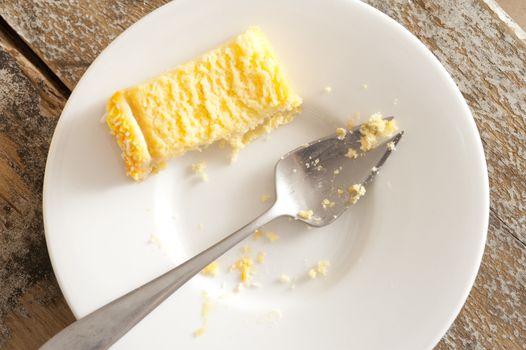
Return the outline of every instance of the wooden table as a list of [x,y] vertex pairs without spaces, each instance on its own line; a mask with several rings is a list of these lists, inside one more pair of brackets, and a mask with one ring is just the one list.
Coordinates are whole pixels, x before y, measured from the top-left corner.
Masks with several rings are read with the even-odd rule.
[[[0,349],[35,349],[55,333],[74,321],[54,278],[45,244],[42,220],[41,195],[45,161],[53,130],[66,100],[83,73],[97,55],[112,39],[137,20],[162,4],[164,0],[145,1],[131,0],[62,1],[44,0],[1,0],[0,5],[0,312]],[[481,134],[488,164],[491,192],[490,223],[486,248],[481,268],[474,287],[460,315],[437,347],[441,349],[526,349],[526,44],[523,40],[526,36],[496,7],[493,0],[371,0],[367,1],[404,25],[429,47],[455,79],[472,111]]]

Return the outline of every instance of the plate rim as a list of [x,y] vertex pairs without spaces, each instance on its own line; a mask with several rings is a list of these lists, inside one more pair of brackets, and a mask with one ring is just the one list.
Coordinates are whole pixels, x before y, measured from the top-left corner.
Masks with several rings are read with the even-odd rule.
[[[461,107],[469,125],[470,133],[474,140],[475,154],[471,154],[478,159],[480,166],[479,171],[481,182],[480,195],[483,201],[482,206],[484,210],[481,217],[482,230],[480,234],[481,238],[478,245],[472,249],[476,254],[476,258],[470,266],[470,278],[464,281],[463,292],[456,304],[447,321],[434,338],[429,341],[431,348],[437,345],[453,324],[466,302],[472,290],[481,265],[488,234],[490,214],[490,203],[489,174],[481,136],[472,113],[458,86],[453,78],[432,51],[414,34],[401,24],[375,7],[359,0],[332,0],[341,3],[350,3],[363,9],[380,18],[387,24],[401,31],[405,37],[417,47],[440,73],[440,77],[446,81],[448,86],[455,95],[457,102]],[[50,237],[50,229],[48,219],[49,213],[53,210],[49,207],[48,198],[51,192],[50,185],[50,175],[59,136],[65,122],[63,117],[70,107],[71,102],[78,92],[78,88],[84,83],[85,77],[89,75],[96,63],[104,59],[112,47],[125,40],[128,35],[142,25],[170,7],[176,7],[191,1],[188,0],[172,0],[143,16],[114,38],[99,54],[91,63],[76,84],[63,108],[58,121],[54,129],[47,156],[42,189],[42,212],[44,232],[48,253],[55,277],[66,302],[77,320],[79,319],[79,313],[76,307],[63,287],[65,282],[60,274],[59,266]]]

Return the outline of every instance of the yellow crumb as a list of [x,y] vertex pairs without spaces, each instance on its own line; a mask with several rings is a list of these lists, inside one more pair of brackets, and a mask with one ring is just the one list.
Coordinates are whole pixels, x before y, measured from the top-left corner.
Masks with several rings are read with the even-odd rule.
[[390,142],[388,142],[387,145],[387,149],[390,151],[394,151],[396,150],[396,146],[394,142],[392,141]]
[[325,209],[334,207],[335,203],[336,202],[330,201],[330,200],[326,198],[327,199],[322,200],[322,204],[321,202],[323,208]]
[[217,276],[219,272],[219,265],[217,261],[214,261],[205,267],[201,272],[201,274],[208,276],[213,277]]
[[207,317],[209,314],[212,308],[212,304],[209,298],[208,293],[204,292],[203,293],[202,295],[203,301],[201,312],[201,313],[203,317]]
[[197,337],[203,336],[206,331],[206,327],[202,326],[204,327],[201,327],[194,331],[193,334],[196,338]]
[[337,191],[338,196],[341,197],[344,193],[344,191],[342,189],[338,188]]
[[271,242],[273,242],[280,239],[279,235],[273,232],[265,232],[265,235],[267,239]]
[[273,242],[279,239],[280,238],[278,234],[269,231],[267,232],[257,229],[254,234],[253,237],[254,240],[257,240],[262,237],[266,237],[270,242]]
[[389,137],[398,129],[394,120],[395,119],[388,120],[384,119],[380,113],[375,113],[377,114],[373,114],[367,122],[361,125],[360,130],[361,135],[360,142],[361,145],[360,148],[363,151],[368,151],[374,148],[378,143],[378,138]]
[[287,284],[291,282],[291,280],[290,276],[286,275],[287,274],[282,274],[281,276],[280,274],[279,281],[280,283]]
[[230,270],[234,270],[237,269],[240,273],[240,278],[241,282],[245,283],[249,280],[250,276],[254,274],[253,266],[253,262],[251,258],[248,256],[244,256],[239,259],[231,266]]
[[300,210],[297,215],[301,218],[307,220],[313,219],[312,218],[314,214],[312,210]]
[[263,202],[268,202],[266,201],[270,200],[271,196],[268,194],[262,194],[260,197],[260,201]]
[[326,276],[328,272],[328,270],[330,266],[330,261],[326,260],[319,260],[315,266],[308,270],[307,274],[309,278],[314,279],[321,275],[322,276]]
[[330,86],[326,86],[324,89],[325,92],[330,93],[332,91],[332,87]]
[[349,200],[352,204],[356,204],[361,197],[366,194],[366,190],[363,185],[359,184],[355,184],[348,187],[349,195],[350,195]]
[[316,267],[316,271],[320,274],[324,276],[326,276],[328,272],[328,268],[330,267],[330,261],[326,260],[319,260]]
[[259,238],[263,237],[265,233],[262,231],[258,229],[256,229],[254,233],[253,238],[254,240],[258,240]]
[[266,253],[264,252],[259,252],[256,257],[256,262],[259,264],[263,264],[265,262],[266,258]]
[[368,88],[368,84],[363,84],[362,86],[364,90],[367,90]]
[[343,128],[337,128],[336,131],[336,135],[339,140],[343,140],[345,137],[347,133],[347,130]]
[[348,158],[351,159],[355,159],[359,156],[358,155],[357,151],[352,148],[349,148],[346,154],[344,155]]
[[208,324],[208,316],[213,306],[206,292],[202,292],[202,297],[201,315],[202,319],[202,326],[197,329],[193,332],[194,337],[199,337],[203,335],[206,331]]
[[191,169],[196,175],[200,175],[202,180],[204,181],[208,181],[208,176],[205,172],[207,166],[205,162],[201,162],[194,163],[191,165]]
[[250,255],[252,253],[252,249],[251,246],[247,245],[244,245],[242,251],[243,249],[243,254],[246,255]]

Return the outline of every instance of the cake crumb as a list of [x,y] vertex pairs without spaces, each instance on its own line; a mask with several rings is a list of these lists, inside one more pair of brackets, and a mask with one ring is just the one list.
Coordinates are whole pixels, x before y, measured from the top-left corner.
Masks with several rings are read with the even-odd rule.
[[340,170],[339,169],[335,169],[333,172],[334,175],[338,175],[340,172]]
[[326,198],[327,199],[322,200],[322,202],[321,203],[323,208],[325,209],[334,207],[335,203],[336,202],[330,201],[330,200]]
[[201,274],[206,275],[204,276],[214,277],[218,275],[219,271],[219,265],[217,261],[214,261],[205,267],[201,272]]
[[396,97],[393,101],[393,105],[398,105],[399,99],[397,98]]
[[395,119],[388,120],[384,119],[380,113],[374,113],[367,122],[362,124],[360,128],[361,137],[360,140],[360,149],[363,151],[368,151],[376,147],[379,138],[387,137],[390,136],[398,129],[394,120]]
[[307,220],[313,219],[312,218],[314,214],[312,210],[300,210],[297,215],[301,218]]
[[366,90],[368,89],[368,84],[364,83],[362,86],[363,89]]
[[387,149],[392,152],[392,151],[396,151],[396,146],[394,142],[392,141],[390,142],[388,142],[387,145]]
[[198,230],[201,231],[203,230],[204,226],[202,223],[199,223],[198,226]]
[[356,150],[352,148],[348,148],[348,150],[346,154],[345,155],[347,158],[352,159],[356,159],[358,156],[358,154]]
[[276,241],[280,239],[280,236],[277,234],[273,232],[265,232],[265,235],[267,239],[271,242],[272,242]]
[[204,181],[208,181],[208,176],[205,171],[207,167],[206,162],[202,161],[203,162],[199,162],[191,164],[191,169],[193,173],[200,176],[203,182]]
[[280,236],[274,232],[268,231],[266,232],[259,229],[256,229],[254,234],[253,237],[254,240],[258,240],[259,238],[263,237],[267,238],[271,243],[280,239]]
[[265,233],[262,231],[258,229],[256,229],[254,233],[253,238],[254,240],[258,240],[259,238],[263,237]]
[[356,204],[361,197],[366,194],[366,190],[364,186],[360,184],[353,184],[355,185],[351,185],[348,189],[350,195],[349,200],[352,204]]
[[281,274],[279,277],[279,282],[283,284],[287,284],[291,282],[291,279],[289,275],[285,274]]
[[326,260],[321,260],[317,262],[316,270],[317,272],[322,275],[325,276],[327,275],[329,267],[330,267],[330,261]]
[[195,337],[199,337],[204,335],[206,331],[206,328],[205,327],[201,327],[196,330],[195,330],[193,334]]
[[338,128],[337,127],[336,132],[337,139],[342,140],[344,139],[347,133],[347,130],[343,128]]
[[330,86],[325,86],[324,89],[325,92],[330,93],[332,91],[332,87]]
[[266,252],[259,252],[256,257],[256,262],[259,264],[263,264],[265,262],[266,258]]
[[262,202],[266,202],[270,200],[271,196],[268,194],[262,194],[260,197],[260,201]]
[[338,197],[341,197],[344,193],[344,191],[342,189],[338,188],[337,191]]
[[202,292],[202,297],[201,316],[202,318],[202,326],[197,329],[193,332],[194,337],[199,337],[204,335],[207,329],[208,325],[208,316],[213,306],[210,300],[207,292]]
[[254,275],[254,270],[253,263],[252,259],[248,256],[244,255],[233,263],[230,268],[230,271],[237,270],[239,271],[240,275],[240,279],[241,283],[247,283],[252,275]]
[[308,270],[307,274],[309,278],[314,279],[315,279],[320,276],[325,276],[328,274],[328,270],[330,266],[330,261],[326,260],[319,260],[316,265]]

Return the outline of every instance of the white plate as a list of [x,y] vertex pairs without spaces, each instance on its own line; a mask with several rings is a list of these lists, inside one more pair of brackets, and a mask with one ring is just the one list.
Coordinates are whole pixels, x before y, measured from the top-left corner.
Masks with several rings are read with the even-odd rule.
[[[486,166],[480,139],[470,112],[457,87],[435,57],[410,33],[377,10],[357,1],[248,0],[178,0],[150,14],[119,36],[96,60],[78,84],[62,114],[53,139],[46,170],[44,201],[46,236],[55,272],[65,297],[78,318],[176,265],[250,220],[270,204],[259,202],[260,194],[273,192],[273,165],[280,155],[304,142],[331,132],[357,111],[364,117],[376,111],[395,116],[407,134],[365,198],[339,221],[324,229],[307,230],[304,225],[281,220],[269,226],[282,236],[278,242],[249,241],[255,251],[266,250],[268,262],[260,267],[256,278],[264,287],[232,295],[236,277],[225,269],[240,253],[238,248],[221,259],[222,275],[212,280],[198,275],[117,343],[115,349],[200,349],[219,348],[384,349],[425,349],[434,346],[456,317],[470,290],[482,256],[488,221],[488,190]],[[304,111],[294,122],[253,143],[241,153],[237,162],[229,166],[227,152],[216,148],[174,160],[167,169],[139,184],[126,179],[116,143],[100,120],[107,99],[115,89],[134,84],[188,60],[252,26],[260,25],[270,38],[294,86],[306,102]],[[216,305],[210,315],[206,335],[195,339],[191,333],[201,325],[200,307],[202,290],[208,291]],[[311,281],[305,279],[306,268],[321,258],[333,262],[328,278]],[[206,159],[210,181],[203,184],[188,172],[189,163]],[[275,281],[282,272],[298,278],[294,291]],[[153,233],[161,239],[164,249],[148,242]],[[324,86],[332,86],[332,93],[324,92]],[[222,280],[228,293],[223,298]]]

